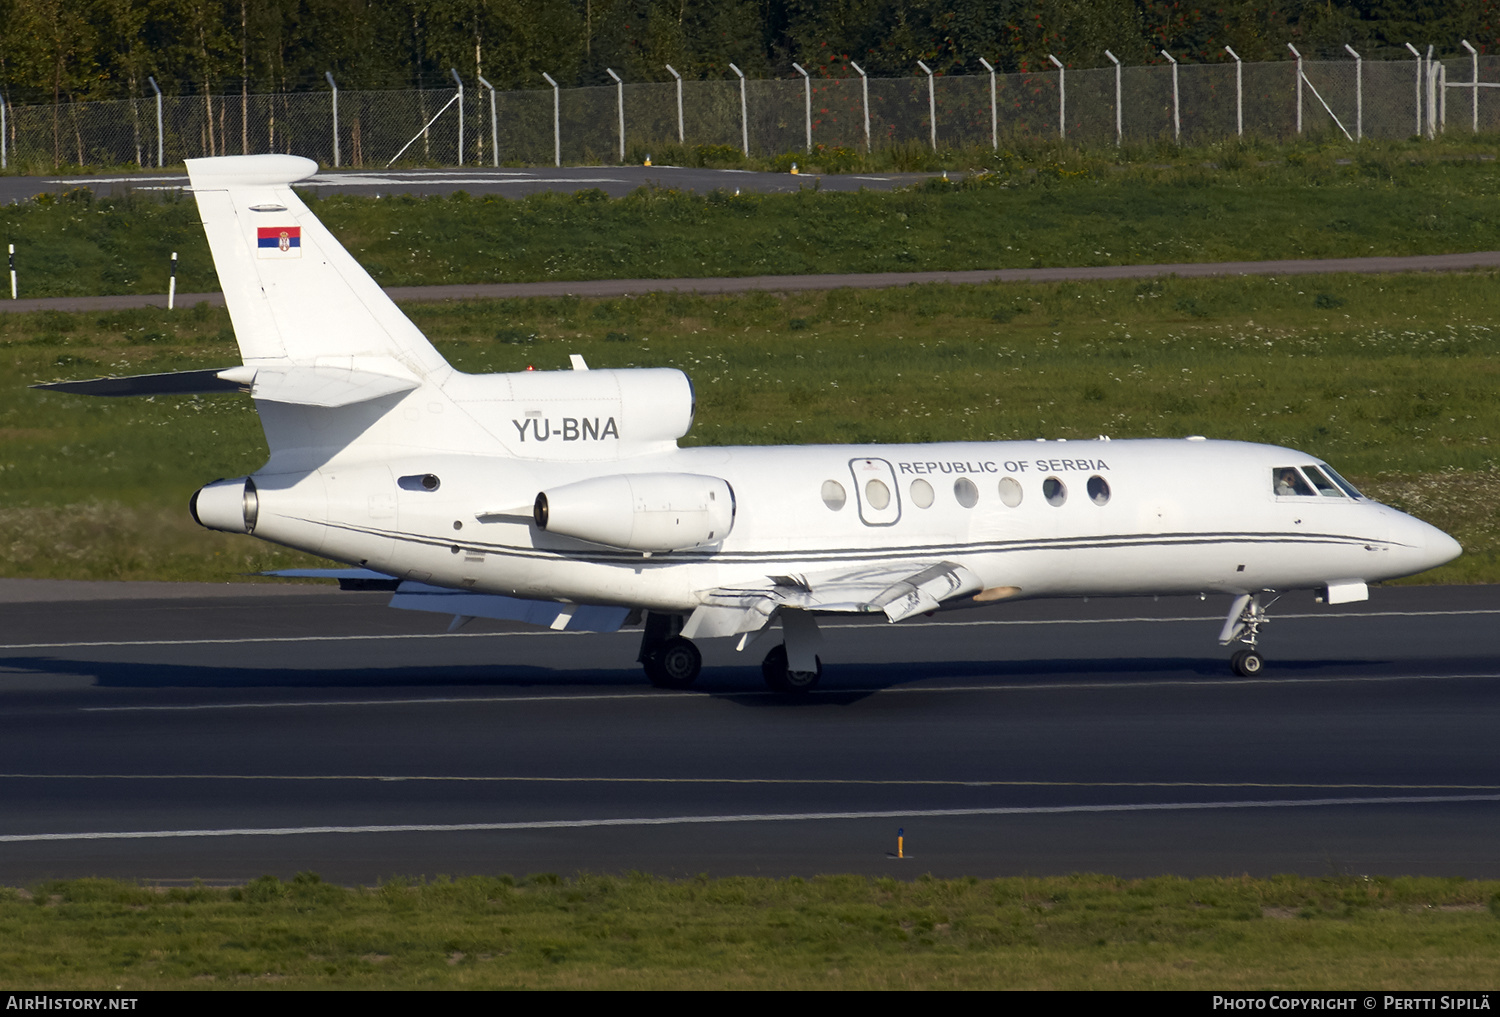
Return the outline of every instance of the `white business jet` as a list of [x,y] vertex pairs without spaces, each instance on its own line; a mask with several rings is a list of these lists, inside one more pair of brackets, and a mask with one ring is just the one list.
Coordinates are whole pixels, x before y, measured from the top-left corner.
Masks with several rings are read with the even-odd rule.
[[639,659],[653,684],[680,689],[698,677],[702,658],[693,640],[739,636],[739,647],[769,644],[762,671],[772,689],[804,692],[820,680],[818,615],[869,613],[895,622],[939,609],[1020,598],[1227,593],[1235,597],[1220,636],[1241,676],[1263,669],[1259,643],[1269,601],[1282,591],[1314,588],[1329,605],[1367,599],[1367,583],[1427,570],[1459,555],[1460,545],[1438,529],[1363,496],[1324,462],[1293,449],[1204,439],[908,445],[678,448],[694,417],[694,390],[684,373],[666,369],[591,370],[576,356],[571,371],[469,375],[454,370],[290,189],[318,168],[306,158],[270,155],[188,160],[188,171],[244,362],[228,369],[56,384],[54,388],[105,395],[238,390],[255,399],[271,455],[254,475],[212,482],[195,493],[190,510],[203,527],[256,537],[348,564],[349,568],[286,573],[338,577],[351,587],[394,589],[392,606],[451,613],[455,627],[474,617],[519,620],[567,630],[613,631],[628,623],[644,626]]

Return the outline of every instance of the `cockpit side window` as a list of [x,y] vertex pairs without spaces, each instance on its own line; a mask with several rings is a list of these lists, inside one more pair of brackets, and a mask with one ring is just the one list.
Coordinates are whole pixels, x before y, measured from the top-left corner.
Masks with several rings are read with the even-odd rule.
[[1273,469],[1273,490],[1277,497],[1305,496],[1310,497],[1315,496],[1314,491],[1296,468],[1287,467]]
[[1303,468],[1305,474],[1312,482],[1321,496],[1340,498],[1344,497],[1342,491],[1315,466],[1307,466]]

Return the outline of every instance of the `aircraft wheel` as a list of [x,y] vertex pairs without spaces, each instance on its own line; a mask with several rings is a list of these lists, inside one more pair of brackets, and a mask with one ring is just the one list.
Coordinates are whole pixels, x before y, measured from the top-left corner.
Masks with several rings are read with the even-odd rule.
[[1244,677],[1253,677],[1259,675],[1265,667],[1265,659],[1254,649],[1242,649],[1234,654],[1231,659],[1231,667],[1235,674]]
[[678,636],[668,640],[649,654],[643,662],[645,672],[652,685],[662,688],[681,689],[689,687],[698,677],[702,666],[701,653],[691,640]]
[[821,658],[815,657],[817,670],[812,672],[793,671],[789,670],[785,644],[779,644],[767,654],[762,664],[763,677],[767,685],[774,691],[788,693],[805,693],[815,688],[822,676]]

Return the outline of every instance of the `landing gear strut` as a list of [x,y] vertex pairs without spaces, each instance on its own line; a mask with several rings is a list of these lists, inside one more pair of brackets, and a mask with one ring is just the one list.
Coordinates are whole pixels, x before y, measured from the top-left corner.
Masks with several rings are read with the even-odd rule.
[[682,689],[689,687],[698,678],[702,665],[701,653],[692,641],[679,635],[683,624],[682,615],[647,613],[638,660],[651,684],[659,688]]
[[1258,650],[1258,641],[1261,627],[1269,623],[1267,609],[1270,605],[1261,603],[1261,595],[1241,594],[1232,604],[1219,638],[1221,646],[1240,641],[1247,646],[1237,651],[1231,657],[1231,667],[1235,674],[1244,677],[1258,676],[1265,668],[1265,660]]

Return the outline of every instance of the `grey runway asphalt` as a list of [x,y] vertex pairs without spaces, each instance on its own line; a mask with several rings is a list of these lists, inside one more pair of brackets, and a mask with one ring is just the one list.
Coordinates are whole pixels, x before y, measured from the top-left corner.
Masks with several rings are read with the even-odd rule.
[[[348,884],[397,876],[640,870],[666,875],[788,874],[999,875],[1106,871],[1124,876],[1270,873],[1500,876],[1500,781],[1494,735],[1500,715],[1500,587],[1377,589],[1369,603],[1326,608],[1295,594],[1278,602],[1265,646],[1272,666],[1257,680],[1232,678],[1216,639],[1227,597],[1018,603],[954,612],[913,623],[833,622],[825,626],[825,685],[802,700],[766,692],[755,660],[708,642],[704,678],[688,693],[650,689],[633,663],[637,633],[574,636],[480,621],[449,636],[444,617],[385,610],[383,595],[289,588],[0,582],[0,884],[79,875],[224,882],[309,870]],[[892,857],[901,828],[910,858]]]

